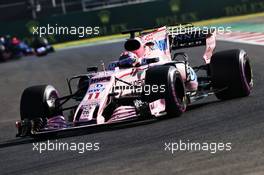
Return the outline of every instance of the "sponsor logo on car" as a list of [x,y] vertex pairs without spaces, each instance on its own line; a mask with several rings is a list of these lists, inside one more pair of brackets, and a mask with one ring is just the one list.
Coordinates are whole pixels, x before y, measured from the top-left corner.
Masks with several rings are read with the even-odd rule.
[[104,91],[105,88],[103,84],[96,84],[95,87],[89,89],[88,92],[89,93],[101,92]]
[[155,41],[155,44],[159,50],[164,51],[168,50],[167,49],[167,39],[161,39],[163,40]]
[[105,76],[107,77],[93,78],[91,80],[91,84],[102,82],[107,82],[111,80],[111,76]]

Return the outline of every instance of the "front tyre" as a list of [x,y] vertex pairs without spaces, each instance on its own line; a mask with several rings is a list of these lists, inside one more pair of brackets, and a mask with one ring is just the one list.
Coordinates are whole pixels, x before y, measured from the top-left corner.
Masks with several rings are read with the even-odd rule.
[[27,119],[32,120],[38,118],[50,118],[57,115],[61,113],[59,109],[57,108],[56,101],[59,97],[58,92],[53,86],[49,85],[41,85],[37,86],[33,86],[25,89],[22,95],[20,105],[20,110],[21,120]]
[[165,99],[166,111],[166,112],[169,116],[173,116],[177,117],[181,115],[186,110],[187,102],[185,92],[185,88],[184,83],[180,75],[180,74],[174,66],[154,66],[156,67],[149,68],[146,72],[145,82],[145,86],[147,85],[150,87],[157,86],[162,87],[160,86],[164,86],[165,91],[163,92],[158,92],[154,93],[153,91],[150,95],[144,95],[143,93],[143,99],[148,102],[152,102],[159,99]]
[[244,97],[249,95],[253,87],[253,75],[251,67],[250,60],[247,54],[244,50],[238,49],[233,50],[229,50],[215,53],[212,57],[210,65],[211,74],[212,78],[212,87],[218,91],[215,94],[218,99],[225,100],[240,97]]
[[33,132],[39,131],[40,130],[44,128],[47,124],[47,120],[52,117],[57,116],[62,114],[61,110],[56,106],[58,106],[56,103],[59,96],[57,91],[53,86],[49,85],[41,85],[37,86],[33,86],[25,89],[21,97],[20,106],[21,126],[18,125],[18,132],[17,136],[25,136],[29,135]]

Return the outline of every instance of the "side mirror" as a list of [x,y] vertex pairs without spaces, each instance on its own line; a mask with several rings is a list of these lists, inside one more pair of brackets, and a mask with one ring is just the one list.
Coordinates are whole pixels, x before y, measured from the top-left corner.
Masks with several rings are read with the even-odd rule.
[[98,67],[94,67],[96,66],[92,67],[89,67],[87,68],[87,72],[92,73],[94,72],[95,74],[98,70]]
[[142,65],[144,65],[154,63],[159,62],[159,58],[157,57],[155,58],[144,58],[142,61]]

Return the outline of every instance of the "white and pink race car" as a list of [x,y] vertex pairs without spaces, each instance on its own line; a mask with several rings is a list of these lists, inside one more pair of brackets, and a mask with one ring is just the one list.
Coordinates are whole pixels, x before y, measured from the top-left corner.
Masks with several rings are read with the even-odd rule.
[[[67,81],[69,88],[70,94],[61,98],[58,92],[52,85],[45,85],[33,86],[25,89],[22,95],[20,108],[21,120],[16,122],[18,130],[17,136],[39,136],[43,134],[55,133],[63,131],[102,125],[109,125],[118,123],[157,118],[168,116],[173,117],[177,117],[184,113],[188,105],[211,94],[215,94],[218,99],[223,100],[247,96],[250,94],[253,86],[252,72],[249,57],[243,49],[225,51],[214,53],[216,32],[213,30],[207,33],[201,30],[193,30],[190,24],[185,25],[165,27],[143,31],[133,30],[124,33],[130,33],[130,38],[125,41],[124,50],[119,59],[109,64],[107,68],[102,64],[102,70],[98,72],[98,67],[91,67],[87,68],[87,74],[80,75],[72,77]],[[205,64],[193,67],[189,66],[188,55],[183,52],[177,52],[178,49],[189,47],[201,46],[205,44],[205,52],[203,56]],[[76,104],[65,107],[65,103],[73,99]],[[71,114],[66,121],[65,113],[68,109]],[[71,84],[76,81],[78,86],[73,88]],[[204,72],[202,76],[197,76],[199,71]]]

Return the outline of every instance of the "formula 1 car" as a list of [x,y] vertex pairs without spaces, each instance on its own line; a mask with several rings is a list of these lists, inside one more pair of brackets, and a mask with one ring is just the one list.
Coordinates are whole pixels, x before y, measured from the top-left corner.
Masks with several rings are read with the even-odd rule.
[[4,44],[0,42],[0,62],[4,62],[12,58],[13,54],[12,56],[12,52],[9,51]]
[[55,51],[53,47],[49,43],[47,39],[43,37],[36,37],[34,38],[33,39],[33,40],[31,44],[31,47],[34,49],[36,56],[44,56]]
[[[98,71],[98,67],[87,67],[88,73],[71,77],[67,81],[70,93],[66,96],[60,97],[58,92],[52,85],[40,85],[26,88],[22,94],[20,110],[21,116],[21,120],[16,122],[18,130],[17,136],[37,136],[69,130],[126,122],[141,120],[146,120],[152,118],[159,118],[168,116],[173,117],[177,117],[186,111],[186,107],[196,101],[213,94],[220,100],[226,100],[235,98],[248,96],[252,90],[253,82],[250,60],[246,52],[242,49],[225,51],[214,53],[216,32],[212,31],[206,33],[201,30],[193,30],[190,24],[182,26],[163,27],[145,31],[133,30],[124,33],[130,33],[130,38],[126,40],[124,46],[125,50],[117,61],[110,63],[107,69],[102,63],[102,71]],[[203,57],[205,64],[193,67],[189,66],[188,55],[183,52],[177,52],[177,49],[198,46],[206,45],[206,48]],[[65,103],[71,99],[75,99],[76,105],[65,107]],[[70,121],[66,121],[65,111],[70,110]],[[199,71],[204,72],[204,76],[196,76]],[[74,81],[78,82],[76,87],[71,85]],[[139,32],[138,36],[135,35]]]
[[34,53],[33,47],[32,49],[26,42],[25,42],[16,37],[12,37],[9,44],[9,48],[13,54],[14,55],[17,57],[27,56],[29,55],[33,55]]
[[0,60],[3,62],[11,59],[23,57],[22,56],[32,55],[35,53],[33,49],[25,42],[16,37],[12,37],[8,35],[6,36],[1,36],[0,39]]
[[4,62],[15,58],[19,58],[20,56],[21,55],[16,53],[18,53],[15,45],[12,41],[13,41],[11,37],[9,36],[0,36],[0,62]]
[[31,55],[42,56],[47,55],[47,54],[55,51],[53,47],[49,43],[47,39],[45,38],[35,37],[33,38],[31,43],[29,44],[26,43],[28,42],[23,41],[16,37],[12,37],[8,35],[6,36],[0,36],[0,62],[4,62],[15,58],[19,58],[23,56],[27,56]]

